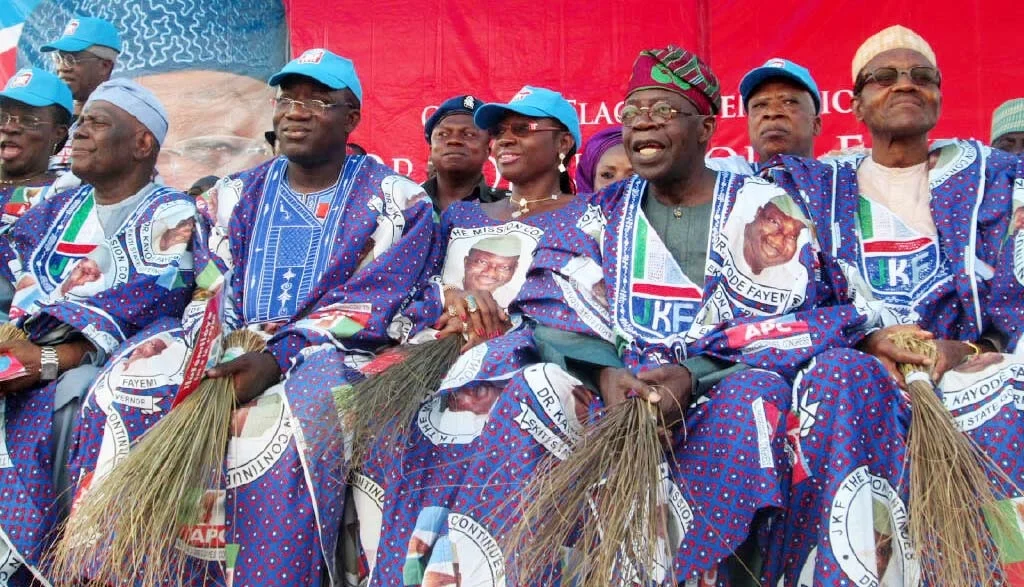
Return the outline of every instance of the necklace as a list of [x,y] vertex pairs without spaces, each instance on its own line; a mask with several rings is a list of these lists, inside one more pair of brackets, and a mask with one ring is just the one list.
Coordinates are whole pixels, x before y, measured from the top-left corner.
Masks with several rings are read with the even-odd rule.
[[3,187],[22,185],[32,181],[33,180],[46,174],[50,170],[45,170],[31,176],[19,179],[0,179],[0,186],[5,186]]
[[548,197],[540,198],[529,200],[521,198],[517,201],[510,196],[508,201],[510,207],[514,207],[518,203],[519,209],[515,210],[511,213],[511,219],[517,219],[524,215],[528,214],[530,210],[529,205],[537,203],[551,201],[557,201],[561,196],[561,194],[553,194]]

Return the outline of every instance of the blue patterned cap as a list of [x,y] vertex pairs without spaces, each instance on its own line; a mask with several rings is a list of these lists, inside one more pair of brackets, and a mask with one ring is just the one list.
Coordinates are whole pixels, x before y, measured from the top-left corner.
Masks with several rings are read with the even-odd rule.
[[560,93],[544,88],[526,85],[507,104],[489,103],[475,111],[474,120],[477,126],[483,129],[490,129],[511,112],[521,114],[525,116],[539,118],[549,117],[557,120],[565,126],[573,137],[577,149],[582,145],[580,125],[579,119],[575,109]]
[[17,54],[19,66],[47,66],[48,62],[38,48],[59,37],[69,21],[84,16],[102,19],[112,24],[121,34],[122,50],[114,68],[114,75],[133,77],[187,70],[209,70],[229,72],[264,80],[288,61],[289,39],[282,0],[42,0],[27,17],[20,37]]
[[362,89],[352,61],[323,48],[308,49],[297,58],[293,60],[271,77],[268,82],[270,86],[278,86],[288,75],[298,75],[311,78],[334,90],[349,88],[361,104],[362,100]]

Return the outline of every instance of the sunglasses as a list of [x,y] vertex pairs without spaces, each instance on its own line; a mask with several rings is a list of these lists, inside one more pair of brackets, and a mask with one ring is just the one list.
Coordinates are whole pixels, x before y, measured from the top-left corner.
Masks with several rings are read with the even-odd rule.
[[923,86],[940,85],[941,79],[940,72],[935,68],[927,66],[917,66],[907,69],[899,69],[892,67],[880,67],[871,72],[865,74],[857,85],[858,91],[869,83],[876,83],[882,87],[889,87],[897,83],[901,75],[906,75],[914,85]]
[[507,131],[512,133],[513,137],[524,138],[535,132],[550,131],[558,132],[565,130],[561,128],[549,126],[547,127],[541,126],[539,122],[532,121],[529,122],[500,123],[488,129],[488,132],[492,138],[498,138],[504,135]]

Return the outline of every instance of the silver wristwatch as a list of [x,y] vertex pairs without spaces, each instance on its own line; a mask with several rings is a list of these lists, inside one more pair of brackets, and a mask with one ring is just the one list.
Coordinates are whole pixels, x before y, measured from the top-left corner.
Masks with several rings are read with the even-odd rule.
[[41,348],[40,370],[41,372],[40,379],[43,381],[51,381],[57,378],[59,373],[59,362],[57,353],[54,347],[45,346]]

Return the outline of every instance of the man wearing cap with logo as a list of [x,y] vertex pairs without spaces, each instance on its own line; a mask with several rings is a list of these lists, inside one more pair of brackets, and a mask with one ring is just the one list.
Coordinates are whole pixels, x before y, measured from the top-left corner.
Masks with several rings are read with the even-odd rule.
[[[91,93],[102,83],[110,79],[117,57],[122,48],[120,36],[114,25],[104,19],[89,17],[76,17],[68,21],[60,38],[41,47],[40,52],[52,53],[58,76],[70,87],[74,103],[73,117],[76,121]],[[51,162],[51,168],[65,172],[70,166],[70,140],[67,146],[55,155]]]
[[[7,496],[0,514],[4,543],[14,560],[25,564],[14,576],[13,585],[28,584],[29,575],[46,578],[39,561],[70,498],[65,460],[72,440],[78,405],[97,369],[125,340],[159,319],[178,319],[190,297],[193,284],[192,252],[161,253],[153,249],[154,227],[181,216],[195,214],[194,202],[186,194],[152,184],[151,177],[168,124],[162,106],[150,92],[128,80],[112,80],[99,86],[82,109],[81,120],[73,137],[74,173],[90,184],[79,189],[62,192],[36,205],[14,224],[0,244],[1,270],[16,287],[11,312],[12,321],[27,333],[27,340],[0,343],[0,350],[25,366],[26,374],[0,383],[5,428],[0,449],[0,490]],[[100,274],[85,294],[63,284],[81,274],[80,264],[98,268]]]
[[991,143],[992,147],[1014,154],[1020,155],[1024,154],[1024,98],[1016,98],[1003,103],[994,111],[992,120]]
[[[809,71],[802,66],[786,59],[772,58],[763,65],[745,74],[740,85],[740,92],[748,119],[748,135],[759,162],[765,162],[775,155],[783,154],[810,158],[814,158],[814,140],[821,133],[820,94],[816,84]],[[757,172],[758,163],[751,163],[741,156],[719,158],[709,158],[707,162],[710,168],[748,174]]]
[[471,95],[459,95],[446,100],[425,122],[425,135],[430,148],[430,162],[437,175],[421,185],[433,201],[436,212],[443,212],[451,203],[463,200],[470,201],[493,202],[508,197],[509,192],[488,187],[483,175],[483,167],[489,156],[490,138],[487,131],[476,126],[472,116],[484,102]]
[[[823,162],[785,157],[772,176],[781,185],[807,195],[821,250],[838,258],[846,269],[846,284],[868,290],[851,304],[856,311],[874,305],[883,320],[852,349],[836,349],[817,354],[793,392],[801,413],[813,416],[799,437],[804,475],[794,480],[787,508],[801,513],[790,517],[784,552],[772,557],[786,562],[784,582],[873,584],[888,577],[910,578],[945,561],[933,551],[921,562],[906,537],[910,489],[906,476],[911,456],[907,447],[911,407],[897,363],[930,364],[929,379],[964,433],[993,459],[1018,488],[1024,485],[1024,462],[1019,457],[1024,430],[1021,412],[1010,399],[1021,386],[1020,368],[985,372],[986,384],[949,371],[983,352],[1013,352],[1021,337],[1024,312],[1024,233],[1013,231],[1012,207],[1024,203],[1024,168],[1020,159],[972,140],[953,140],[932,146],[928,135],[937,124],[941,108],[943,77],[936,54],[925,38],[898,24],[870,36],[858,49],[852,61],[853,112],[871,134],[871,154]],[[934,341],[937,355],[932,359],[896,348],[889,338],[899,328]],[[881,520],[862,490],[883,498],[885,520]],[[1008,581],[988,570],[985,577],[962,584]],[[1016,553],[997,544],[1004,563],[1018,560]],[[878,530],[891,523],[891,539]],[[1000,496],[1018,497],[1017,489],[1008,490]]]
[[[213,224],[211,250],[221,252],[228,274],[227,326],[256,328],[271,336],[265,353],[249,353],[213,369],[209,376],[233,376],[238,404],[288,405],[286,412],[277,411],[282,435],[273,439],[256,466],[228,462],[228,477],[238,479],[228,491],[226,544],[238,546],[234,583],[269,585],[325,584],[340,581],[333,564],[344,494],[342,435],[330,389],[346,382],[356,357],[367,357],[390,341],[385,329],[420,279],[436,272],[434,213],[421,187],[367,156],[346,154],[346,143],[361,117],[362,89],[352,61],[324,49],[309,49],[271,77],[268,84],[278,89],[273,118],[280,156],[257,167],[223,178],[207,194],[207,211]],[[228,450],[246,450],[246,439],[232,440]],[[301,320],[315,313],[318,320]]]

